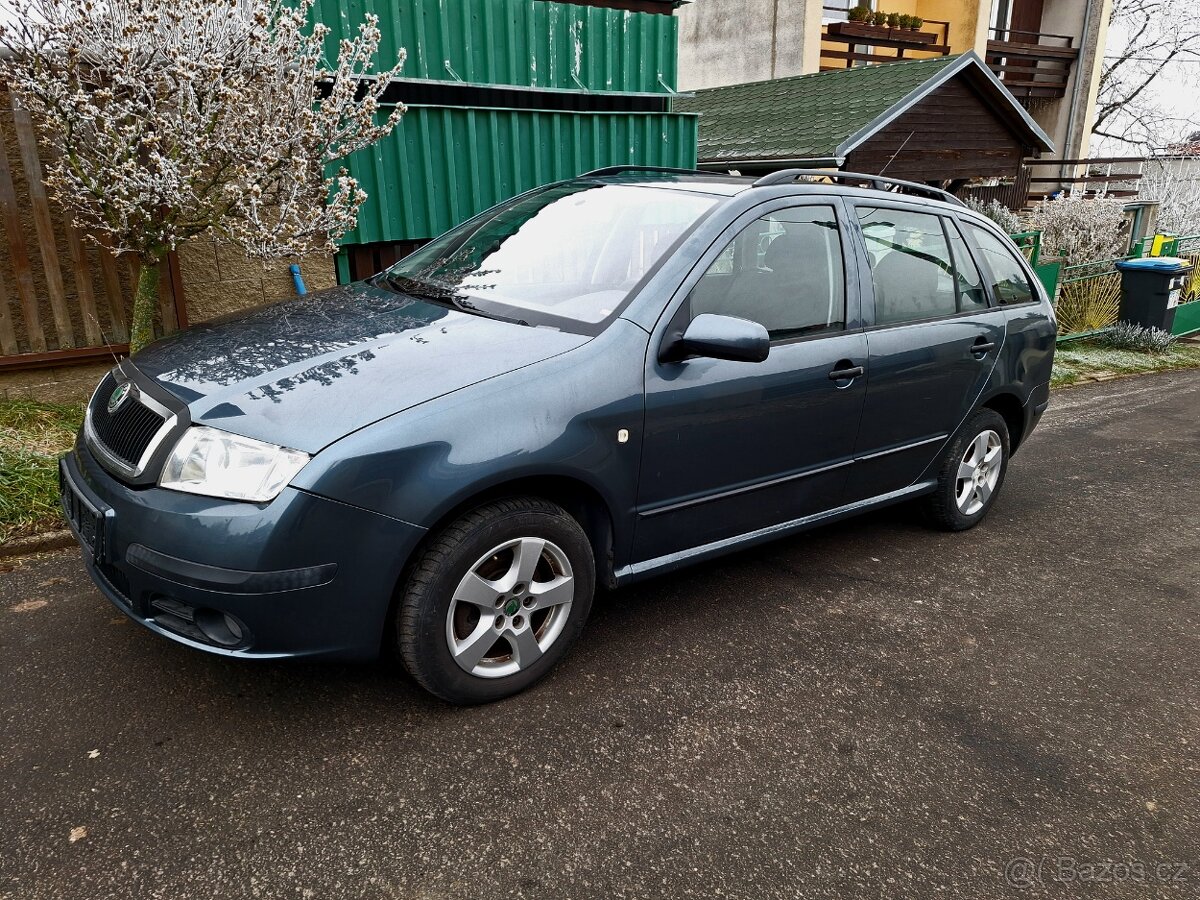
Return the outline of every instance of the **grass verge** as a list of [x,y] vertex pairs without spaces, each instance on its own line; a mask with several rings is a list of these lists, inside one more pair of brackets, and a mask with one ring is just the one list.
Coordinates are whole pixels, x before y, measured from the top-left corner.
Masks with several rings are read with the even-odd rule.
[[64,405],[17,401],[0,401],[0,544],[22,537],[65,527],[59,510],[57,464],[58,457],[72,446],[83,417],[83,405]]
[[1088,380],[1102,380],[1109,377],[1200,367],[1200,343],[1177,342],[1167,352],[1155,354],[1112,349],[1094,341],[1080,341],[1060,345],[1056,351],[1051,383],[1054,387],[1065,386]]

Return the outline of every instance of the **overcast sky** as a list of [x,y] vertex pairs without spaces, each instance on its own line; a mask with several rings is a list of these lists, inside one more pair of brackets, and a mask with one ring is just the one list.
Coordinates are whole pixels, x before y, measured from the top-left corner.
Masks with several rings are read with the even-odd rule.
[[[1163,68],[1162,72],[1147,90],[1159,102],[1168,118],[1200,120],[1200,60],[1191,57],[1187,59],[1177,58]],[[1098,137],[1092,142],[1091,155],[1137,155],[1141,150],[1123,142]],[[1106,55],[1118,53],[1126,40],[1120,28],[1115,26],[1109,28]],[[1166,125],[1168,141],[1183,138],[1189,130],[1200,129],[1200,124],[1190,129],[1182,123],[1172,122]]]

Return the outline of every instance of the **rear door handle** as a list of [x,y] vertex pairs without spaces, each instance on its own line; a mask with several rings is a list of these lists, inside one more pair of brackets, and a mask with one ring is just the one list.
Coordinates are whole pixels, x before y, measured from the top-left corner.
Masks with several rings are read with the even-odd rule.
[[864,366],[852,366],[854,367],[839,368],[832,370],[827,377],[835,381],[852,379],[862,376],[865,371]]
[[971,346],[971,353],[981,358],[996,347],[995,343],[990,341],[986,341],[980,338]]

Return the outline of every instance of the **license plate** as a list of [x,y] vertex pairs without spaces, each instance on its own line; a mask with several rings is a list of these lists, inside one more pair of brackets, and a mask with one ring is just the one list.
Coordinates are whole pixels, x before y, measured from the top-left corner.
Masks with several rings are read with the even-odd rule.
[[104,540],[104,513],[87,499],[71,480],[64,463],[60,462],[59,473],[61,501],[64,514],[81,542],[94,559],[102,560]]

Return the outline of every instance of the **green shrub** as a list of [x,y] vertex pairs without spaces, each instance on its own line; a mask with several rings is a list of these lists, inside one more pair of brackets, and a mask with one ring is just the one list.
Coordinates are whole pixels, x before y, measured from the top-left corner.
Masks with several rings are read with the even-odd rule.
[[1103,345],[1112,349],[1158,354],[1168,353],[1179,338],[1162,329],[1151,327],[1144,327],[1126,322],[1118,322],[1107,331],[1100,340]]
[[1012,234],[1022,230],[1021,223],[1018,216],[994,198],[985,204],[974,198],[968,197],[964,199],[964,204],[970,209],[989,218],[1008,234]]

